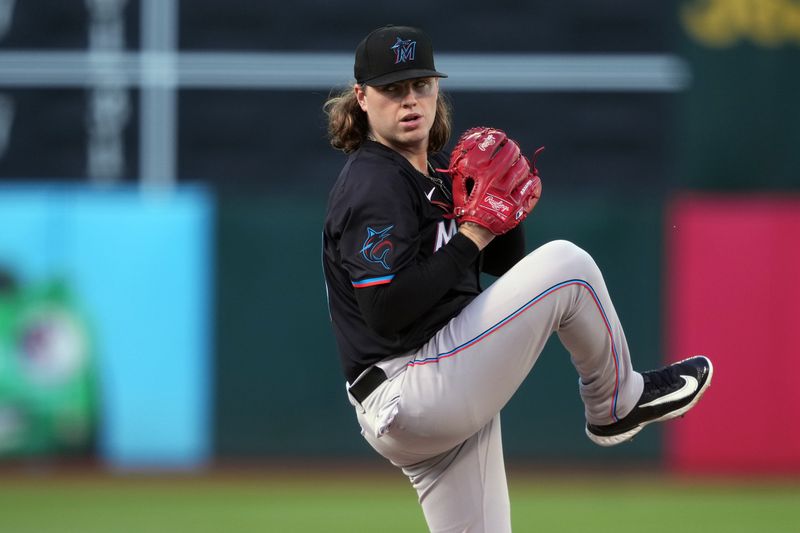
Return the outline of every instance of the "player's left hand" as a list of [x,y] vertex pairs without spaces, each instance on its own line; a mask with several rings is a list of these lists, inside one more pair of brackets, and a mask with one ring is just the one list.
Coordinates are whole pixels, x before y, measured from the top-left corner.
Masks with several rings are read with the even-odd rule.
[[[453,150],[447,172],[452,176],[454,207],[454,214],[459,222],[473,222],[489,230],[496,235],[500,235],[512,229],[524,220],[533,209],[541,195],[541,181],[536,168],[521,152],[518,144],[507,136],[502,130],[485,127],[471,128],[463,134]],[[545,147],[541,147],[534,153],[534,164],[536,157]]]

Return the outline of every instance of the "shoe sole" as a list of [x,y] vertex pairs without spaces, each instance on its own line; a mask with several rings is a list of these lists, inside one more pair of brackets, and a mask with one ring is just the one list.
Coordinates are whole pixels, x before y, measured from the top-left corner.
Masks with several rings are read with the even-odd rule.
[[[706,359],[709,369],[708,377],[703,385],[692,401],[684,407],[668,413],[658,418],[646,421],[623,433],[612,436],[599,436],[592,434],[586,426],[585,430],[586,434],[591,441],[600,446],[609,447],[631,440],[637,434],[647,425],[652,423],[665,421],[682,416],[696,405],[710,385],[713,377],[713,364],[707,357],[703,356]],[[683,362],[698,356],[694,356],[678,362]]]

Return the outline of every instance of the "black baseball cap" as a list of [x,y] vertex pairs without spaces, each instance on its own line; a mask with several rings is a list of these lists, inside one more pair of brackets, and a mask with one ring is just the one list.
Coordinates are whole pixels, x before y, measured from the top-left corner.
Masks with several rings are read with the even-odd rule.
[[422,30],[413,27],[388,25],[374,30],[363,39],[356,48],[354,70],[356,83],[374,86],[379,86],[413,78],[430,77],[448,77],[435,69],[431,39]]

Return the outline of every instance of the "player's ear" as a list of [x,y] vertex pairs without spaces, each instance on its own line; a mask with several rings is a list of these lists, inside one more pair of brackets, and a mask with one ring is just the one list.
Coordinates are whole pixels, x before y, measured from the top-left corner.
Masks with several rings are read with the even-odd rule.
[[357,100],[360,107],[361,107],[362,111],[367,112],[366,95],[366,86],[364,85],[355,84],[353,89]]

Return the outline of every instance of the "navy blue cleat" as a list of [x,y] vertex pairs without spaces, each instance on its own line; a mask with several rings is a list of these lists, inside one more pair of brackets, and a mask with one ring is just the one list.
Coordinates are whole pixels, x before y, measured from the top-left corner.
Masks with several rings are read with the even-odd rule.
[[602,446],[611,446],[630,440],[647,424],[663,421],[681,416],[694,407],[710,384],[713,373],[712,362],[706,356],[696,356],[662,368],[642,373],[644,380],[644,389],[638,403],[628,415],[612,424],[599,426],[586,423],[586,434],[595,443]]

